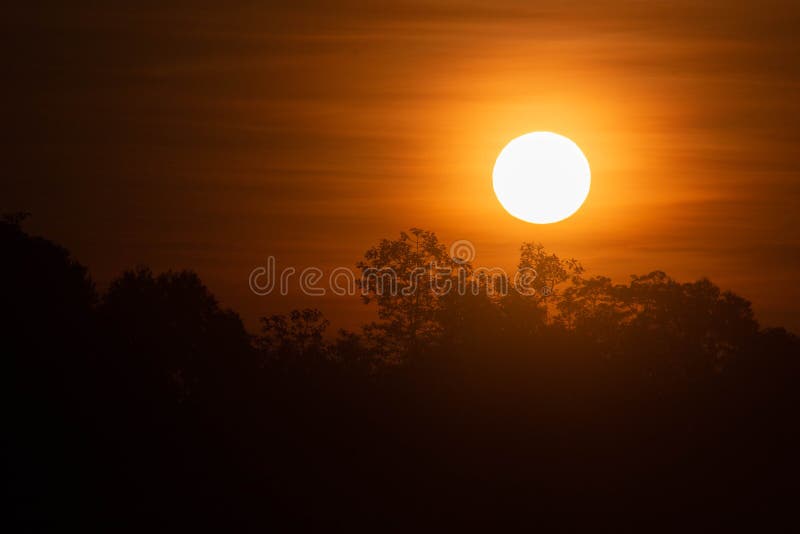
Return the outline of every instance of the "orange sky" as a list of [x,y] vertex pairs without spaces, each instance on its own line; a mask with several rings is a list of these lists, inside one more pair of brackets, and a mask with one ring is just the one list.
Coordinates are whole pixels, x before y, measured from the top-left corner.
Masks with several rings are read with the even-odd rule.
[[[256,3],[164,5],[160,2],[131,2],[129,7],[77,7],[55,3],[48,8],[16,8],[1,21],[7,39],[7,169],[0,190],[0,210],[33,212],[29,229],[62,242],[104,283],[125,268],[142,262],[159,269],[194,267],[224,303],[239,310],[252,327],[257,316],[304,306],[322,307],[337,325],[362,321],[365,313],[357,299],[261,298],[248,293],[247,274],[273,254],[280,265],[352,266],[368,246],[413,225],[435,230],[444,240],[468,239],[476,243],[478,264],[513,267],[522,240],[538,240],[557,253],[582,259],[589,271],[623,280],[630,274],[662,269],[683,281],[705,276],[752,299],[761,322],[800,330],[800,291],[793,277],[799,269],[800,145],[800,45],[796,37],[800,11],[792,2],[760,2],[744,7],[727,2],[444,2],[427,3],[293,2],[290,8]],[[555,225],[530,225],[506,214],[494,197],[490,178],[495,156],[511,138],[534,130],[551,130],[570,137],[584,150],[593,170],[592,190],[583,208],[571,218]]]

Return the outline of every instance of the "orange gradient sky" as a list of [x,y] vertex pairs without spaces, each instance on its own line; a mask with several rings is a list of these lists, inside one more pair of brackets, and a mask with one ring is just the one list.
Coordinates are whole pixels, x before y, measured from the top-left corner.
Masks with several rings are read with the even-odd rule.
[[[538,240],[559,254],[581,259],[591,274],[609,274],[619,281],[659,268],[685,282],[704,276],[751,299],[762,323],[800,330],[798,209],[800,201],[800,78],[799,9],[791,2],[754,2],[748,7],[728,2],[397,2],[385,4],[300,2],[278,8],[260,4],[130,2],[129,7],[17,7],[0,22],[8,39],[6,165],[0,199],[2,211],[32,211],[29,229],[63,243],[103,284],[125,268],[145,262],[155,269],[195,268],[225,304],[239,310],[252,328],[256,317],[301,306],[321,307],[337,325],[353,326],[369,317],[357,298],[256,297],[248,291],[247,274],[273,254],[281,266],[353,266],[367,247],[412,225],[436,231],[443,240],[468,239],[477,247],[476,264],[513,268],[521,241]],[[513,137],[535,130],[555,131],[577,142],[592,167],[592,188],[584,207],[566,221],[541,227],[518,220],[505,213],[492,192],[491,170],[498,152]]]

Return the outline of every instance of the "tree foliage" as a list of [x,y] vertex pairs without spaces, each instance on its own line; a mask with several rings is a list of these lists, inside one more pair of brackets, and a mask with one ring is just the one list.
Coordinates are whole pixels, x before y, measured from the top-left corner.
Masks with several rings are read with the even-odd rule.
[[[765,528],[765,515],[795,517],[794,495],[785,491],[798,479],[800,339],[781,328],[760,329],[748,301],[703,279],[687,284],[656,270],[619,284],[604,276],[587,276],[575,260],[564,261],[538,244],[522,247],[520,264],[540,270],[551,294],[497,296],[482,282],[477,292],[440,294],[422,283],[419,297],[410,292],[386,295],[371,285],[365,301],[376,304],[380,319],[360,332],[327,333],[328,321],[318,310],[308,309],[264,317],[260,334],[250,337],[235,312],[223,308],[193,271],[154,273],[144,266],[123,272],[99,295],[86,269],[52,241],[27,235],[16,218],[0,222],[3,356],[8,368],[3,389],[11,395],[4,447],[8,501],[22,504],[20,517],[29,522],[33,509],[45,527],[93,525],[112,531],[123,521],[140,531],[155,524],[197,529],[253,522],[259,527],[317,527],[334,517],[372,524],[404,523],[413,528],[445,516],[449,527],[475,528],[476,517],[497,528],[497,521],[539,503],[563,527],[577,509],[617,509],[621,498],[651,517],[685,519],[674,510],[701,502],[712,531],[721,524],[715,510],[759,510],[758,527]],[[445,246],[430,231],[414,230],[372,247],[359,265],[364,269],[388,267],[399,270],[398,280],[422,267],[422,280],[433,280],[432,262],[453,267],[474,282],[477,270],[448,258]]]

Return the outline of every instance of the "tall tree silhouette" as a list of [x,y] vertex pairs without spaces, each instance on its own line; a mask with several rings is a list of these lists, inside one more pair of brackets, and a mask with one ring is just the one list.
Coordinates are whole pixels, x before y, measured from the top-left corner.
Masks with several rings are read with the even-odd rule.
[[25,502],[41,512],[27,521],[29,529],[60,516],[66,520],[80,514],[78,507],[64,511],[52,506],[62,494],[64,503],[78,504],[68,497],[72,494],[85,496],[92,473],[81,476],[81,464],[89,459],[86,449],[91,439],[89,431],[96,422],[94,399],[85,397],[101,373],[102,366],[95,353],[95,328],[93,307],[97,299],[95,288],[86,268],[71,257],[66,249],[46,239],[30,236],[20,228],[27,214],[4,216],[0,223],[0,290],[0,335],[3,361],[2,388],[7,399],[4,420],[4,487],[6,498],[13,508]]
[[469,263],[457,263],[449,256],[445,245],[440,242],[434,233],[413,227],[407,232],[401,232],[399,238],[394,240],[383,239],[375,246],[366,251],[363,259],[356,264],[361,271],[360,283],[365,303],[376,302],[380,321],[368,326],[365,331],[374,348],[390,358],[403,357],[416,352],[440,332],[440,326],[435,317],[440,307],[440,298],[447,287],[454,287],[457,282],[458,270],[470,270]]
[[533,296],[543,304],[545,315],[549,313],[548,305],[556,301],[558,287],[565,282],[579,278],[584,271],[582,265],[576,259],[561,259],[555,254],[546,250],[542,243],[532,242],[526,242],[521,245],[518,267],[520,274],[531,269],[535,277],[536,291]]

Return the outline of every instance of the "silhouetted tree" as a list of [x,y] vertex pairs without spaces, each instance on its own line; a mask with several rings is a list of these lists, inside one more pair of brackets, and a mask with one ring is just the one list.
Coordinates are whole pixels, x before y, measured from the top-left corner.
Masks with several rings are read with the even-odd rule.
[[467,271],[471,268],[468,263],[457,262],[449,256],[446,248],[438,239],[434,233],[413,227],[409,232],[402,232],[397,240],[382,239],[379,244],[369,249],[357,266],[361,271],[360,283],[364,293],[363,299],[365,303],[376,302],[380,321],[365,327],[365,334],[372,343],[373,349],[390,358],[401,357],[416,353],[420,348],[434,339],[442,331],[437,319],[441,297],[447,287],[454,287],[457,282],[458,270]]
[[111,283],[98,310],[107,334],[118,340],[119,348],[129,354],[130,373],[143,372],[154,388],[171,390],[176,399],[185,399],[205,389],[222,387],[218,378],[227,371],[236,372],[252,358],[250,340],[238,315],[230,310],[223,310],[195,273],[190,271],[170,272],[155,275],[147,268],[142,267],[125,272]]
[[557,255],[546,250],[542,243],[524,242],[520,249],[520,258],[517,271],[521,274],[531,271],[535,277],[533,283],[534,295],[524,295],[542,305],[545,320],[548,320],[551,305],[557,310],[558,294],[558,286],[570,280],[578,280],[584,271],[582,266],[576,259],[561,259]]
[[26,528],[38,528],[57,515],[66,520],[80,515],[79,507],[56,515],[53,505],[58,502],[79,504],[70,495],[93,496],[88,487],[97,480],[93,473],[84,474],[81,465],[92,458],[86,451],[91,442],[90,431],[98,421],[91,387],[101,375],[102,366],[95,353],[95,328],[93,308],[98,295],[85,267],[72,258],[66,249],[44,238],[29,236],[20,226],[28,214],[3,216],[0,222],[0,352],[3,361],[2,388],[4,394],[3,465],[4,500],[8,503],[5,523],[15,508],[39,511],[36,517],[26,517]]
[[323,337],[329,323],[318,309],[292,310],[288,315],[277,314],[261,318],[262,332],[258,340],[258,345],[264,353],[266,359],[277,360],[302,365],[312,364],[328,357],[328,348],[324,342]]

